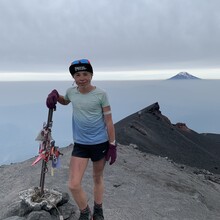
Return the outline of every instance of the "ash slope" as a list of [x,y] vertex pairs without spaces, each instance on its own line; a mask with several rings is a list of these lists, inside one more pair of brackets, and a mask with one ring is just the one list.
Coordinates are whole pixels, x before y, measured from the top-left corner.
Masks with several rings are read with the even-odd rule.
[[200,134],[190,129],[183,123],[172,124],[168,118],[161,113],[159,103],[155,103],[127,117],[115,124],[116,132],[116,138],[118,142],[125,145],[136,144],[141,151],[164,157],[167,157],[175,162],[210,171],[210,172],[220,174],[220,139],[220,135],[216,134]]
[[[184,168],[164,158],[140,152],[132,146],[118,145],[118,158],[115,164],[111,166],[107,165],[105,171],[105,182],[104,211],[106,220],[132,220],[137,219],[144,220],[148,219],[155,220],[163,220],[167,219],[172,220],[220,220],[220,186],[217,182],[209,181],[203,173],[196,175],[194,170],[189,167]],[[0,179],[1,183],[0,194],[1,198],[0,203],[0,219],[5,220],[5,215],[9,212],[13,214],[13,207],[18,201],[18,195],[20,191],[39,185],[41,163],[33,167],[31,164],[36,158],[32,158],[28,160],[20,163],[4,166],[0,166]],[[56,171],[53,177],[48,173],[46,176],[45,187],[56,189],[63,192],[68,192],[67,186],[69,163],[72,147],[71,146],[62,149],[63,154],[61,168]],[[93,201],[92,192],[93,188],[92,183],[92,168],[90,163],[87,171],[83,180],[83,184],[88,196],[90,206],[92,207]],[[67,220],[77,220],[79,215],[77,215]],[[219,181],[219,175],[212,175]],[[19,219],[15,217],[9,219]]]

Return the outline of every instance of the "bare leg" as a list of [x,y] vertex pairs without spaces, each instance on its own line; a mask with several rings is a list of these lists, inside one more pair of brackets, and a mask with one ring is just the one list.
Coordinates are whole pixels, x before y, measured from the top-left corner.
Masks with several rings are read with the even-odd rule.
[[88,164],[88,160],[90,159],[85,158],[81,158],[72,156],[71,159],[70,164],[69,183],[69,188],[71,192],[73,197],[79,208],[81,210],[85,209],[87,206],[87,198],[85,193],[83,189],[82,190],[81,182],[85,171]]
[[102,204],[103,200],[104,187],[103,172],[105,164],[105,158],[102,159],[96,162],[93,162],[93,172],[94,190],[94,201],[98,204]]

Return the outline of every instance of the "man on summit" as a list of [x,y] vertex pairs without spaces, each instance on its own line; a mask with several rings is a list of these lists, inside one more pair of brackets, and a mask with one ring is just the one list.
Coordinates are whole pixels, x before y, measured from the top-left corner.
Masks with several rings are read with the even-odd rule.
[[[110,160],[110,165],[114,163],[116,159],[116,154],[115,131],[112,119],[111,109],[106,92],[99,88],[90,84],[93,76],[93,69],[88,59],[80,59],[72,62],[69,68],[70,72],[77,86],[67,89],[65,96],[60,95],[57,90],[53,90],[48,96],[46,102],[48,108],[52,109],[56,107],[56,103],[58,102],[63,105],[68,105],[71,101],[73,110],[72,123],[74,146],[70,163],[69,188],[80,210],[80,215],[79,220],[90,220],[92,216],[94,220],[104,220],[103,211],[102,207],[104,190],[103,173],[106,161]],[[88,206],[86,194],[82,188],[81,183],[88,164],[89,158],[91,158],[93,165],[94,200],[94,204],[93,215],[91,213],[89,206]]]

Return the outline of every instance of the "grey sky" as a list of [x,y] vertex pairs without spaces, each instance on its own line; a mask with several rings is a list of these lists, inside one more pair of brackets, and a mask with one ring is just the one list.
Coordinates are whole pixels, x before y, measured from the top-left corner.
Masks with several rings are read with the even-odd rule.
[[110,0],[30,0],[0,0],[0,71],[65,71],[72,60],[80,58],[89,58],[98,70],[156,69],[171,68],[220,68],[220,47],[219,43],[220,35],[220,0]]

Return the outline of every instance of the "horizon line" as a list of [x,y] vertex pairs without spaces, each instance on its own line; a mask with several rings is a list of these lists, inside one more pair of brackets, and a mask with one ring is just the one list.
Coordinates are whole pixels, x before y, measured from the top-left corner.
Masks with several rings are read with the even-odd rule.
[[[93,80],[98,81],[115,81],[148,80],[165,80],[170,78],[176,75],[181,72],[186,72],[201,79],[215,80],[220,79],[220,69],[212,69],[204,71],[195,70],[181,71],[177,69],[173,70],[157,70],[139,71],[141,70],[133,71],[96,71],[93,76]],[[66,81],[73,80],[70,74],[66,72],[55,72],[57,73],[46,72],[0,72],[0,82],[13,81]],[[209,71],[209,74],[205,73]]]

